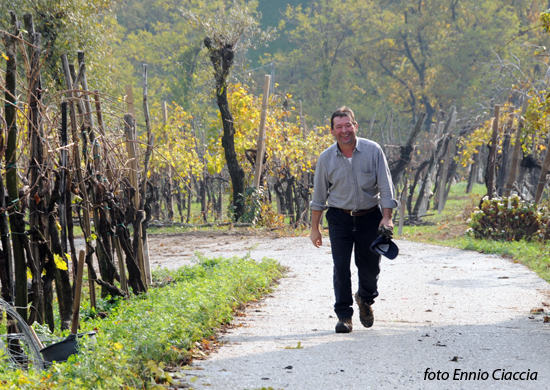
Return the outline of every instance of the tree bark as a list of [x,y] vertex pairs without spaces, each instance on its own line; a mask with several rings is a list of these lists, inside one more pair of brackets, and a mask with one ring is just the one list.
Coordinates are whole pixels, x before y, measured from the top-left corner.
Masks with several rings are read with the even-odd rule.
[[396,187],[399,182],[404,171],[411,161],[413,149],[413,145],[421,129],[423,124],[426,117],[426,113],[422,112],[419,116],[417,121],[405,145],[400,147],[400,156],[397,162],[391,170],[391,174],[394,186]]
[[228,169],[230,174],[233,188],[233,196],[234,220],[238,221],[244,213],[244,200],[243,196],[245,188],[245,175],[243,170],[238,161],[235,149],[234,136],[235,132],[233,124],[234,120],[228,104],[227,95],[227,80],[234,58],[233,49],[229,44],[222,48],[217,49],[212,46],[210,38],[205,38],[204,43],[209,51],[210,57],[215,73],[217,103],[221,116],[223,129],[222,144]]

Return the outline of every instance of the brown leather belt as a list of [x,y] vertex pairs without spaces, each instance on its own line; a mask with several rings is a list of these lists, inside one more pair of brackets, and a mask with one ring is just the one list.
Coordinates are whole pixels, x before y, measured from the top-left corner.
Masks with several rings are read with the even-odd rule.
[[378,206],[375,206],[371,208],[370,209],[354,211],[351,210],[339,209],[340,210],[343,212],[352,216],[360,217],[370,213],[378,209]]

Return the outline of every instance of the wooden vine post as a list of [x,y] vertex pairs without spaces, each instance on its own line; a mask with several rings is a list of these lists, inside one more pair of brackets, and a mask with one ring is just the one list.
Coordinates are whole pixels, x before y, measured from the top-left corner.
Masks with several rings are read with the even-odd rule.
[[134,101],[133,94],[133,90],[131,86],[127,85],[125,88],[126,95],[125,96],[126,107],[125,108],[127,113],[131,114],[134,118],[135,116]]
[[[143,77],[144,81],[143,94],[143,106],[146,126],[147,134],[147,144],[144,161],[143,180],[141,188],[141,200],[140,205],[145,209],[147,189],[148,176],[149,162],[153,151],[154,141],[152,133],[148,103],[148,93],[147,64],[143,64]],[[143,220],[140,226],[140,238],[143,244],[143,260],[146,273],[146,279],[148,284],[152,284],[152,278],[149,259],[149,250],[146,229],[143,228]]]
[[503,194],[504,197],[509,197],[514,183],[516,179],[521,149],[521,138],[522,132],[524,125],[524,116],[528,107],[529,100],[526,95],[524,98],[521,115],[519,119],[518,126],[516,131],[516,135],[509,173],[508,173],[506,182]]
[[256,152],[256,159],[254,181],[254,187],[259,190],[261,183],[260,183],[262,168],[262,164],[265,152],[265,128],[267,112],[267,107],[269,99],[270,75],[265,75],[263,97],[262,104],[262,108],[259,132],[258,136]]
[[[167,212],[167,220],[171,222],[174,217],[173,190],[172,184],[173,177],[172,166],[169,162],[167,169],[167,175],[165,183],[165,201]],[[169,146],[170,152],[172,149],[172,143],[169,139],[167,134],[168,116],[167,103],[163,100],[162,105],[163,123],[165,131],[165,135],[164,140]]]
[[404,184],[400,199],[399,220],[398,230],[398,234],[400,237],[403,233],[405,214],[406,202],[408,194],[408,177],[405,177]]
[[7,146],[5,154],[6,168],[6,184],[9,199],[8,210],[13,249],[15,278],[18,282],[15,287],[15,304],[18,313],[25,321],[28,317],[27,266],[25,257],[23,237],[25,225],[19,207],[19,183],[17,169],[17,147],[18,129],[16,119],[17,106],[16,95],[17,71],[16,40],[13,36],[19,35],[20,24],[17,20],[14,12],[10,12],[14,28],[13,35],[4,34],[5,45],[7,60],[5,80],[5,118],[8,129]]
[[78,265],[78,269],[75,286],[75,292],[73,312],[71,331],[72,334],[77,334],[79,325],[79,314],[80,304],[82,289],[83,275],[83,271],[85,260],[85,253],[81,250],[79,253]]
[[499,123],[500,105],[495,105],[494,110],[494,116],[492,126],[492,134],[487,165],[486,183],[488,196],[489,200],[493,198],[494,190],[494,183],[495,173],[498,136]]
[[547,180],[547,176],[550,166],[550,153],[548,148],[550,147],[550,140],[548,144],[547,143],[545,158],[542,165],[541,172],[538,185],[537,186],[536,195],[534,201],[535,205],[539,203],[542,197],[543,192],[546,185]]
[[508,174],[509,169],[510,153],[510,148],[512,128],[514,116],[514,112],[515,108],[513,105],[509,105],[508,110],[508,119],[504,125],[503,123],[503,138],[501,150],[500,167],[496,181],[496,186],[499,197],[503,195],[505,185],[505,181]]
[[[59,191],[58,210],[57,214],[61,228],[59,240],[56,245],[56,238],[57,230],[54,223],[55,215],[50,214],[50,224],[49,228],[52,233],[52,250],[62,257],[67,264],[69,263],[67,256],[68,251],[67,246],[67,232],[68,228],[67,223],[67,181],[68,159],[68,151],[67,146],[68,142],[67,121],[67,115],[68,103],[65,101],[61,103],[61,117],[60,140],[61,144],[59,166]],[[56,289],[61,320],[61,330],[68,329],[73,312],[73,293],[68,270],[61,270],[56,266],[55,275]],[[73,263],[76,265],[76,258]]]
[[[44,324],[44,319],[48,319],[50,329],[54,329],[53,308],[52,304],[53,300],[52,288],[48,289],[48,297],[44,296],[44,282],[41,276],[44,266],[42,260],[40,238],[37,231],[46,231],[42,217],[47,215],[46,201],[47,193],[41,194],[44,187],[44,173],[43,169],[44,161],[44,154],[42,141],[44,137],[44,130],[42,125],[40,108],[42,92],[40,68],[41,34],[34,33],[34,26],[31,14],[24,14],[25,27],[31,39],[29,83],[29,109],[28,132],[30,143],[30,151],[31,157],[29,163],[30,188],[29,219],[31,229],[30,240],[30,247],[32,255],[32,260],[39,275],[33,278],[33,304],[31,310],[31,320],[35,319],[39,324]],[[32,312],[36,312],[36,316],[33,316]],[[45,311],[48,306],[48,312]]]
[[[118,235],[115,233],[113,236],[113,243],[117,257],[121,288],[128,296],[129,294],[128,282],[124,265],[123,253]],[[99,134],[105,142],[106,136],[104,129],[100,95],[99,91],[95,90],[93,95],[94,97]],[[107,148],[104,148],[104,153],[105,169],[108,181],[111,183],[113,182],[113,171],[108,157]]]
[[[85,236],[86,246],[86,258],[92,257],[91,236],[91,225],[89,209],[90,206],[88,198],[87,191],[82,172],[78,139],[77,118],[76,114],[75,99],[73,89],[72,77],[70,72],[68,59],[66,54],[62,54],[61,58],[66,81],[67,93],[69,100],[72,139],[73,141],[73,154],[79,188],[80,195],[82,199],[83,231]],[[88,268],[90,303],[92,307],[96,308],[96,297],[94,283],[92,276],[92,271]],[[89,268],[91,263],[87,261]]]
[[453,133],[456,126],[457,112],[453,110],[450,127],[449,136],[450,137],[447,151],[443,167],[443,170],[438,188],[438,214],[441,214],[445,206],[446,198],[446,185],[449,171],[449,167],[451,163],[451,159],[454,157],[456,140],[454,138],[452,133]]
[[67,175],[68,163],[68,153],[67,146],[68,142],[67,125],[67,112],[68,104],[65,100],[61,105],[62,118],[60,136],[61,143],[60,158],[60,189],[59,212],[59,218],[61,229],[61,246],[64,254],[68,253],[67,246],[67,227],[66,204]]
[[[100,213],[101,199],[99,199],[96,189],[96,183],[103,183],[102,176],[101,149],[99,142],[94,132],[94,125],[93,114],[89,90],[87,80],[85,62],[84,58],[86,54],[82,51],[78,51],[79,75],[78,80],[82,88],[82,92],[80,102],[83,102],[82,107],[84,115],[84,124],[85,134],[82,135],[85,139],[87,134],[91,146],[92,162],[90,162],[89,149],[83,150],[87,170],[89,174],[94,180],[88,180],[89,185],[88,187],[91,194],[93,222],[94,230],[97,237],[97,243],[95,253],[97,257],[102,281],[113,284],[115,279],[116,269],[111,253],[111,242],[110,238],[102,228],[106,223],[105,219],[101,218]],[[102,297],[109,294],[107,286],[100,282],[98,277],[98,282],[102,288]],[[86,257],[86,259],[89,269],[93,271],[93,257]],[[74,83],[73,88],[77,89],[78,85]]]
[[[130,184],[136,189],[134,193],[133,202],[136,213],[139,209],[140,202],[138,189],[139,187],[138,171],[135,142],[134,125],[135,120],[133,115],[127,113],[124,117],[125,129],[126,143],[130,166]],[[139,268],[141,273],[142,283],[147,287],[147,282],[143,254],[143,242],[141,238],[141,219],[138,224],[136,221],[134,228],[138,234],[138,251],[137,255]],[[137,214],[135,218],[138,218]]]

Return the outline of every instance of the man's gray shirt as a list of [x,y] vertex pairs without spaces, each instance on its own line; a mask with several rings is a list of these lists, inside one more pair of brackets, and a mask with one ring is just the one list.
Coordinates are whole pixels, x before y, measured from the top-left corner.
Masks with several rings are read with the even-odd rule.
[[341,152],[336,143],[322,152],[318,159],[314,179],[314,194],[310,205],[313,210],[323,211],[330,207],[356,211],[369,209],[380,204],[382,208],[396,208],[398,204],[394,197],[393,185],[389,168],[384,154],[380,146],[375,142],[358,137],[352,159],[351,164]]

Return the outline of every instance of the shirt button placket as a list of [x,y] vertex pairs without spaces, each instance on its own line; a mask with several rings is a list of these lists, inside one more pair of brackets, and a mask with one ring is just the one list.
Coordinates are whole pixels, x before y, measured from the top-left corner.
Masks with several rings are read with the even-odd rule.
[[[355,205],[354,209],[357,210],[358,210],[357,204],[358,205],[359,204],[358,200],[359,198],[357,181],[356,179],[354,167],[354,160],[357,160],[354,158],[352,158],[351,171],[353,183],[353,188],[355,199]],[[355,229],[355,223],[354,225],[354,231]]]

